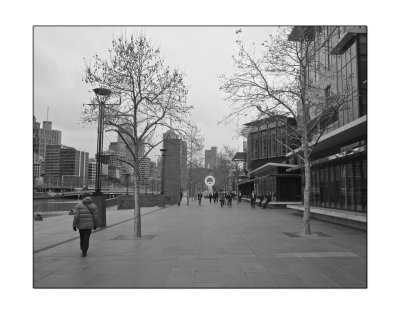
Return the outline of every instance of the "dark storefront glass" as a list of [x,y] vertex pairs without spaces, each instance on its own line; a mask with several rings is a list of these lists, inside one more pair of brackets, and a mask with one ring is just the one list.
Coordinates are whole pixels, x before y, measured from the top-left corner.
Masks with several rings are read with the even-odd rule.
[[346,168],[346,184],[347,204],[347,209],[352,211],[353,209],[354,211],[354,177],[352,163],[347,161],[345,166]]
[[336,198],[337,200],[336,191],[335,178],[334,165],[331,164],[329,167],[329,177],[330,203],[330,207],[335,208],[336,208]]
[[362,154],[361,156],[355,157],[345,160],[331,162],[321,165],[315,166],[311,168],[311,205],[352,211],[367,212],[367,167],[366,154]]
[[319,168],[320,186],[319,184],[320,190],[320,205],[324,207],[326,207],[325,200],[326,202],[327,196],[326,194],[325,196],[325,178],[323,168]]

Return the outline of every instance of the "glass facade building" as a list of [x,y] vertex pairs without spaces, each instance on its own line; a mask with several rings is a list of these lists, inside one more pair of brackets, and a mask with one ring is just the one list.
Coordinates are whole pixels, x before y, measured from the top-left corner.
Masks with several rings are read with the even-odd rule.
[[[321,110],[310,111],[310,122],[318,121],[312,140],[320,139],[316,143],[311,156],[311,206],[330,208],[358,212],[367,212],[367,68],[367,31],[365,26],[320,26],[313,28],[312,45],[315,49],[311,54],[315,58],[308,68],[308,74],[315,84],[323,84],[328,98],[330,93],[342,96],[347,101],[337,108],[329,121],[323,119]],[[333,74],[330,81],[324,82],[317,72],[322,69],[328,71]],[[304,176],[302,180],[304,185]],[[320,132],[322,135],[319,139]]]
[[300,201],[301,197],[300,193],[301,189],[301,178],[299,173],[286,173],[286,169],[293,165],[289,165],[286,156],[289,150],[285,145],[295,149],[299,146],[298,141],[294,141],[291,135],[292,129],[296,127],[296,119],[282,117],[257,120],[244,125],[248,132],[247,139],[247,170],[249,170],[249,178],[239,181],[239,189],[243,195],[249,195],[253,190],[258,194],[271,194],[273,201]]

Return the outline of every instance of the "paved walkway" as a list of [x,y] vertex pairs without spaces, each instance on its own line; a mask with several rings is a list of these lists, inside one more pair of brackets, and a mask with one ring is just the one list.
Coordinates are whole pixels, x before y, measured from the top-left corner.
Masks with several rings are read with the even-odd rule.
[[[145,215],[142,219],[142,229],[143,239],[133,239],[133,219],[96,232],[92,235],[87,258],[81,258],[78,239],[61,244],[34,254],[34,287],[80,287],[84,288],[103,287],[150,287],[154,288],[173,287],[231,287],[235,288],[254,287],[266,288],[313,287],[366,287],[366,232],[317,220],[312,220],[312,231],[325,233],[330,236],[305,238],[290,237],[284,232],[298,232],[301,227],[301,216],[293,214],[293,210],[283,209],[251,209],[249,204],[234,205],[230,208],[209,204],[207,200],[199,207],[195,201],[188,206],[171,206]],[[133,211],[115,211],[115,215],[133,215]],[[35,225],[35,236],[40,233],[40,228],[47,228]],[[68,216],[68,228],[70,228],[72,216]]]
[[[79,237],[79,233],[72,230],[72,226],[73,216],[67,214],[69,212],[54,212],[55,216],[47,216],[49,213],[43,213],[44,217],[43,221],[34,221],[34,253]],[[107,226],[112,226],[119,223],[133,219],[133,210],[117,210],[117,206],[113,206],[108,208],[107,209]],[[142,215],[145,215],[160,209],[160,207],[149,207],[147,208],[142,208],[141,211]],[[99,230],[95,232],[101,231]]]

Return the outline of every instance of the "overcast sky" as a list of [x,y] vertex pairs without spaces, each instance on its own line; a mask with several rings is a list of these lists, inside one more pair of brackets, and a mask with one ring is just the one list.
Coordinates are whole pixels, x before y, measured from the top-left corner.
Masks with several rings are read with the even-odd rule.
[[[92,88],[82,81],[84,65],[83,57],[90,60],[95,53],[105,57],[111,45],[112,38],[123,33],[127,34],[144,32],[154,45],[159,47],[167,65],[173,68],[178,67],[186,73],[186,84],[189,90],[187,102],[193,106],[192,119],[200,127],[205,138],[205,149],[216,145],[220,151],[224,144],[241,149],[243,139],[235,137],[236,124],[232,123],[226,126],[217,122],[230,111],[221,91],[218,75],[231,73],[233,64],[231,57],[235,50],[236,30],[241,29],[240,38],[249,44],[261,44],[275,28],[271,27],[35,27],[34,32],[34,114],[39,122],[47,119],[47,107],[49,107],[49,120],[53,122],[53,128],[62,131],[62,144],[89,152],[90,157],[94,157],[96,149],[96,126],[82,125],[80,121],[82,104],[89,102],[89,92]],[[104,141],[104,149],[108,148],[109,142],[115,140],[113,135],[106,133]],[[150,155],[154,160],[159,153],[158,149]],[[239,125],[248,121],[238,121]]]

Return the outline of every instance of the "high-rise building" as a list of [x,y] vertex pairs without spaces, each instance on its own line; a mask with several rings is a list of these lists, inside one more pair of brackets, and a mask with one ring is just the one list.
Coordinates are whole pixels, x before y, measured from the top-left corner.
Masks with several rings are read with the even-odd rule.
[[42,173],[43,165],[42,167],[43,161],[43,157],[37,154],[34,154],[33,165],[33,178],[34,176],[35,183],[39,183],[41,181],[42,177]]
[[[127,146],[128,146],[134,151],[135,144],[133,142],[132,138],[126,135],[122,138],[121,135],[118,135],[117,142],[112,142],[110,148],[111,149],[115,150],[120,153],[122,153],[126,161],[133,163],[133,157],[130,151]],[[122,173],[133,173],[133,169],[128,164],[124,163],[122,163]],[[138,148],[138,157],[143,157],[145,154],[146,145],[144,144],[140,144]],[[126,129],[129,134],[133,134],[133,130],[132,127],[127,126]]]
[[118,147],[118,142],[110,142],[109,147],[109,151],[115,152],[119,152]]
[[43,126],[44,127],[40,128],[40,123],[36,121],[35,115],[33,118],[33,153],[42,156],[44,159],[46,155],[46,149],[48,145],[61,145],[61,131],[55,130],[52,129],[52,121],[43,121]]
[[113,148],[113,143],[111,143],[108,150],[104,152],[102,152],[101,156],[102,156],[101,160],[102,164],[102,174],[111,178],[120,179],[121,175],[122,164],[121,160],[124,157],[122,153],[114,152],[116,151],[110,149]]
[[211,169],[215,169],[215,168],[217,164],[217,147],[211,147],[211,149],[209,150],[205,150],[205,168]]
[[151,162],[150,158],[146,157],[142,157],[139,163],[139,180],[142,182],[146,181],[150,176],[150,162]]
[[86,152],[76,150],[75,148],[62,145],[48,145],[46,150],[45,165],[45,175],[46,179],[56,178],[62,180],[57,180],[57,183],[64,186],[75,186],[73,187],[82,186],[86,182],[89,172],[89,154]]
[[164,184],[164,194],[170,196],[175,197],[179,197],[180,192],[187,189],[188,174],[187,173],[187,144],[184,140],[183,142],[173,131],[169,131],[163,134],[163,148],[166,149],[165,159]]
[[211,167],[211,150],[205,150],[205,162],[204,167],[208,169],[212,168]]
[[152,161],[150,161],[150,177],[152,178],[156,178],[156,162]]
[[88,174],[89,184],[94,184],[96,179],[96,171],[97,173],[96,164],[96,159],[94,158],[90,158],[89,161],[88,170]]

